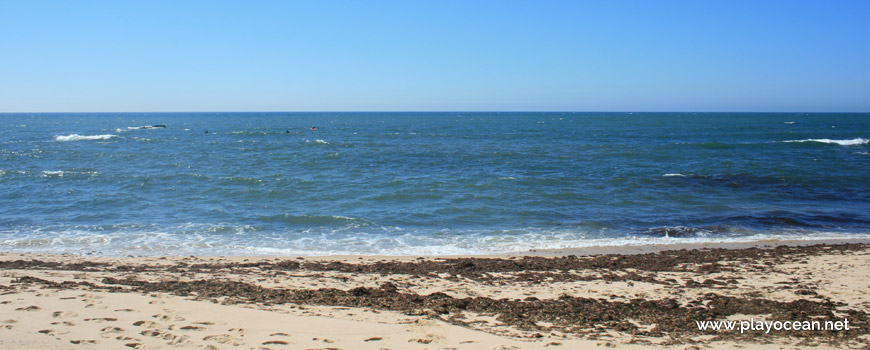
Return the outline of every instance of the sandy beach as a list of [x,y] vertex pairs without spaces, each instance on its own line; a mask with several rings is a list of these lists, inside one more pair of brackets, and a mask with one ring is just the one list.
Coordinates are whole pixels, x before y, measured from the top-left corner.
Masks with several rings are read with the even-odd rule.
[[[768,242],[730,246],[639,247],[622,254],[603,248],[598,250],[533,252],[528,255],[479,257],[129,257],[121,258],[3,253],[0,257],[0,349],[165,349],[172,348],[233,349],[505,349],[662,348],[685,349],[730,348],[870,348],[870,242],[854,241],[823,244]],[[699,330],[698,322],[730,320],[752,326],[750,321],[787,323],[789,329]],[[794,320],[834,324],[848,321],[849,330],[792,329]]]

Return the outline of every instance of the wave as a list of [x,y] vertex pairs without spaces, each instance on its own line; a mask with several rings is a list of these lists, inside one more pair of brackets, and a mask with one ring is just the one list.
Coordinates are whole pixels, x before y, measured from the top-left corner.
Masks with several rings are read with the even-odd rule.
[[[0,252],[73,253],[106,256],[142,255],[146,256],[227,255],[359,255],[435,256],[469,254],[489,254],[525,252],[542,249],[557,249],[595,247],[625,247],[664,244],[696,244],[754,242],[772,243],[789,240],[870,239],[869,232],[834,232],[823,230],[793,232],[786,230],[767,231],[723,232],[718,228],[661,227],[644,232],[614,236],[592,235],[576,230],[546,230],[524,229],[501,231],[420,231],[412,229],[378,230],[371,229],[346,231],[332,229],[308,231],[268,232],[253,226],[189,224],[182,227],[163,227],[152,225],[121,224],[121,225],[41,228],[27,227],[0,229]],[[331,219],[345,220],[339,216]]]
[[63,142],[71,141],[90,140],[105,140],[113,138],[119,136],[114,134],[92,135],[84,135],[86,136],[75,134],[65,135],[65,136],[61,135],[55,136],[55,140]]
[[64,171],[43,171],[41,177],[48,177],[52,176],[63,177],[64,175]]
[[787,212],[768,212],[749,215],[735,215],[718,219],[739,225],[769,229],[774,228],[788,227],[797,228],[801,227],[806,228],[815,228],[836,229],[840,227],[847,226],[870,227],[870,219],[853,214],[847,213],[836,213],[814,214]]
[[269,134],[269,133],[262,131],[232,131],[231,134],[235,135],[256,136],[264,136]]
[[267,223],[280,223],[307,227],[312,226],[342,226],[355,228],[364,227],[374,227],[378,225],[366,219],[337,215],[303,215],[280,214],[276,215],[258,217],[259,221]]
[[661,227],[653,227],[641,232],[642,235],[660,237],[703,237],[718,231],[725,231],[721,228],[699,228],[684,226],[663,226]]
[[[857,201],[867,197],[860,191],[853,190],[851,183],[834,177],[824,177],[820,176],[806,177],[799,174],[791,175],[756,175],[743,173],[739,174],[715,174],[711,175],[668,173],[656,178],[651,178],[652,181],[660,181],[671,186],[676,186],[677,191],[689,190],[694,191],[698,189],[720,191],[727,191],[732,194],[736,191],[747,193],[755,192],[759,194],[821,200],[850,198]],[[835,186],[833,190],[830,186]]]
[[684,181],[688,181],[710,185],[720,185],[730,187],[768,187],[772,186],[776,187],[794,185],[785,178],[773,176],[763,176],[748,174],[716,174],[712,175],[694,174],[668,173],[661,176],[679,178]]
[[821,139],[814,139],[794,140],[782,141],[788,143],[796,143],[813,142],[829,144],[837,144],[843,146],[849,146],[860,145],[870,143],[870,140],[861,138],[855,138],[853,139],[843,140]]

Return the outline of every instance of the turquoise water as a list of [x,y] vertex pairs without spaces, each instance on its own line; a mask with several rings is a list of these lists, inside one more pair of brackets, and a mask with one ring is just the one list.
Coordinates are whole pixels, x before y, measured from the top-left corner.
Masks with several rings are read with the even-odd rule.
[[771,239],[775,238],[870,237],[870,114],[586,113],[118,113],[114,114],[0,114],[0,251],[89,253],[103,255],[203,254],[207,255],[298,254],[467,254],[600,245]]

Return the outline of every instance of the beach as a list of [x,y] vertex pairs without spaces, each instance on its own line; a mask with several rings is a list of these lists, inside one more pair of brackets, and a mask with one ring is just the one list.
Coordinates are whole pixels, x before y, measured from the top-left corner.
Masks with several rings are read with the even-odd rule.
[[[0,257],[0,348],[7,349],[154,349],[177,348],[229,349],[510,349],[647,348],[651,346],[678,349],[734,348],[867,348],[870,344],[870,274],[870,241],[855,240],[840,242],[761,242],[739,246],[679,246],[639,247],[623,254],[596,249],[529,252],[515,255],[428,257],[345,256],[311,257],[93,257],[65,254],[3,253]],[[735,321],[735,330],[699,330],[699,322]],[[794,321],[841,326],[837,329],[794,328]]]
[[635,1],[482,2],[478,1],[114,1],[32,1],[0,1],[0,190],[0,349],[514,350],[525,349],[870,349],[870,68],[870,1],[804,2],[792,7],[773,2]]

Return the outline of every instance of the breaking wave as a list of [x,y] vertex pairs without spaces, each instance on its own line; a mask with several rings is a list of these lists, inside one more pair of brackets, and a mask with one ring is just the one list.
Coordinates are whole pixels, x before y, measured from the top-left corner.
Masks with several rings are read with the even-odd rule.
[[55,140],[63,142],[71,141],[92,140],[105,140],[113,138],[119,136],[114,134],[92,135],[85,135],[71,134],[69,135],[61,135],[55,136]]
[[865,139],[861,138],[856,138],[854,139],[843,140],[821,139],[812,139],[798,140],[794,140],[782,141],[788,143],[796,143],[813,142],[829,144],[837,144],[843,146],[852,146],[865,144],[870,143],[870,140]]

